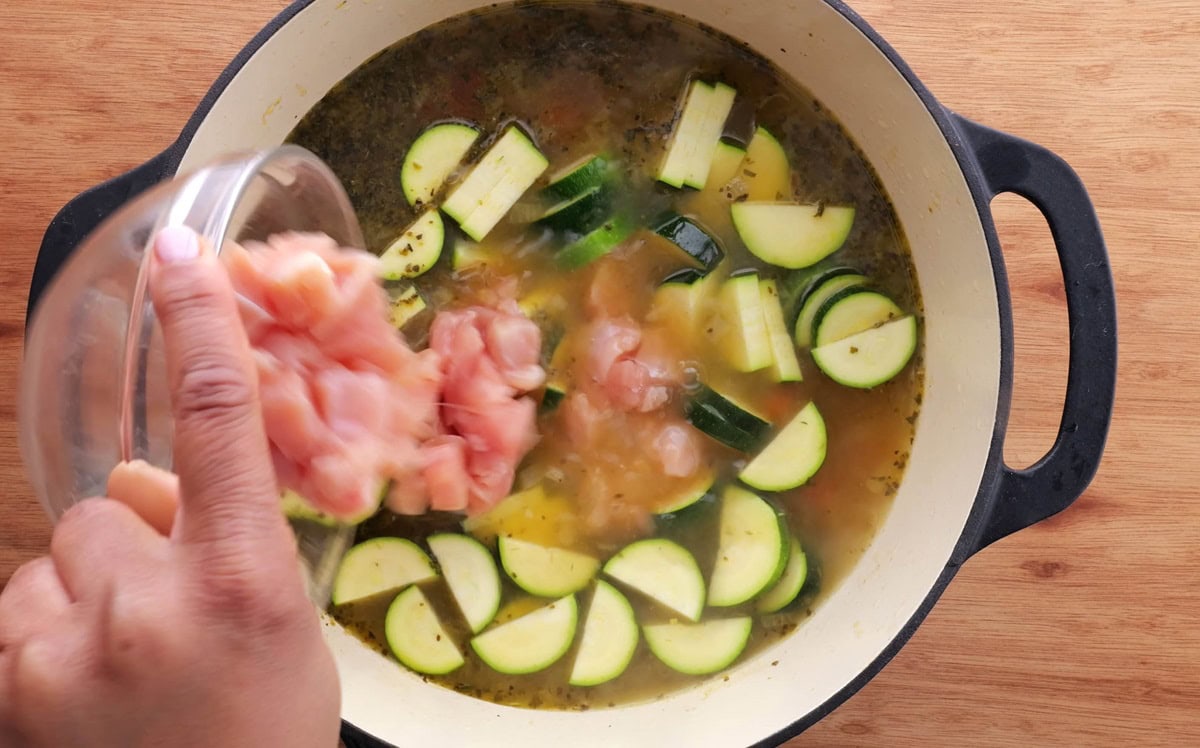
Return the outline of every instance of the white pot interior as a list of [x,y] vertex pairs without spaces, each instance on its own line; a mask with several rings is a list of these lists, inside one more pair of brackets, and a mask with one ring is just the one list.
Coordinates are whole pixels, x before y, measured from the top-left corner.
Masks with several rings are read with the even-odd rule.
[[[796,633],[733,669],[727,682],[720,679],[657,702],[577,713],[522,710],[494,705],[429,685],[370,650],[329,621],[326,632],[341,669],[344,717],[367,732],[397,745],[518,746],[744,745],[767,737],[821,705],[865,668],[895,637],[934,585],[959,537],[981,481],[996,412],[1000,373],[1000,327],[996,288],[980,220],[960,168],[927,109],[892,64],[857,28],[821,0],[782,0],[750,4],[739,0],[651,0],[650,4],[703,21],[749,43],[811,91],[844,124],[871,161],[895,205],[912,248],[927,315],[925,330],[926,389],[911,459],[891,513],[855,570]],[[277,145],[328,89],[368,58],[411,32],[449,16],[488,4],[477,0],[317,0],[280,29],[234,78],[200,126],[180,167],[184,171],[224,151]]]

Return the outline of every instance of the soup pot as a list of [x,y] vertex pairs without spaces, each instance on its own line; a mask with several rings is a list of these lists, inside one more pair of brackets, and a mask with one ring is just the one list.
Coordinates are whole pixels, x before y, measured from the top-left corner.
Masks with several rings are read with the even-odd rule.
[[[1041,147],[968,121],[941,106],[894,51],[851,9],[837,0],[644,0],[647,4],[705,23],[747,43],[812,92],[840,120],[876,169],[908,236],[925,305],[925,392],[909,463],[892,510],[853,572],[794,634],[739,664],[728,674],[653,702],[576,713],[509,708],[430,686],[332,624],[324,628],[340,669],[347,743],[472,746],[716,746],[777,744],[819,720],[866,683],[907,641],[964,561],[988,544],[1061,511],[1082,493],[1098,468],[1110,423],[1116,371],[1116,317],[1114,289],[1100,227],[1084,187],[1067,164]],[[353,4],[340,0],[299,0],[282,12],[241,51],[212,87],[173,145],[144,165],[75,197],[54,219],[45,235],[32,282],[29,309],[76,245],[106,216],[151,185],[230,151],[274,147],[321,96],[364,61],[403,37],[446,17],[488,6],[488,0],[383,0]],[[1002,191],[1023,195],[1043,212],[1052,230],[1065,282],[1070,332],[1069,367],[1064,409],[1057,438],[1047,454],[1029,469],[1015,470],[1003,464],[1002,451],[1013,378],[1012,325],[1004,265],[988,205]]]

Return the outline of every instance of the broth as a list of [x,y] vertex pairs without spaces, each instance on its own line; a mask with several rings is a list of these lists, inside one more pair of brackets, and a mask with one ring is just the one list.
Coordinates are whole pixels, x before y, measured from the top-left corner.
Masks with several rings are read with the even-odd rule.
[[[550,169],[477,247],[490,257],[486,266],[456,271],[447,259],[452,240],[433,269],[413,280],[430,308],[403,328],[411,344],[422,345],[432,312],[494,301],[499,286],[515,284],[516,297],[552,300],[536,317],[546,339],[546,366],[571,392],[584,376],[595,303],[637,320],[686,371],[683,392],[655,411],[608,413],[585,455],[572,440],[562,409],[543,409],[538,419],[539,443],[521,464],[513,492],[539,485],[566,501],[563,517],[530,517],[521,531],[542,542],[607,558],[631,541],[652,535],[674,538],[691,551],[706,575],[717,553],[718,508],[713,496],[673,515],[654,516],[654,508],[695,481],[693,476],[668,478],[632,435],[657,428],[662,419],[684,419],[687,394],[701,380],[782,427],[810,401],[819,404],[828,435],[824,463],[805,485],[772,496],[809,560],[810,575],[796,601],[777,614],[758,615],[749,603],[724,609],[720,615],[752,614],[755,626],[741,662],[797,627],[852,568],[884,519],[903,474],[922,391],[921,349],[894,379],[868,390],[842,386],[821,372],[806,351],[799,352],[803,381],[778,383],[764,369],[747,373],[730,366],[717,347],[646,319],[660,284],[680,264],[655,235],[639,234],[580,270],[565,272],[553,260],[562,235],[530,226],[528,218],[546,207],[536,197],[548,174],[591,153],[607,153],[619,171],[614,210],[643,226],[669,208],[699,221],[723,247],[727,258],[714,273],[722,280],[751,270],[786,287],[794,273],[767,264],[748,251],[730,219],[730,194],[719,189],[677,190],[654,180],[686,83],[693,78],[724,81],[752,106],[755,121],[778,137],[788,157],[795,201],[856,206],[853,228],[834,258],[871,278],[874,286],[920,320],[920,299],[910,257],[896,216],[869,164],[834,118],[802,88],[743,45],[709,29],[635,5],[562,3],[501,6],[426,28],[369,60],[322,99],[288,137],[323,158],[341,178],[360,217],[369,250],[381,252],[423,212],[406,202],[398,176],[406,151],[423,129],[438,121],[470,122],[484,133],[466,161],[477,160],[508,123],[519,123],[550,161]],[[584,709],[655,698],[711,676],[680,675],[650,653],[644,637],[624,674],[597,687],[570,687],[566,684],[578,638],[565,656],[533,675],[504,675],[493,671],[464,644],[471,635],[444,584],[422,586],[466,658],[462,668],[428,680],[477,697],[525,707]],[[391,535],[421,541],[434,531],[462,532],[462,516],[443,512],[408,518],[384,510],[360,526],[357,540]],[[396,591],[335,609],[334,617],[387,655],[383,616]],[[712,439],[701,439],[700,464],[727,485],[747,463],[748,456]],[[635,593],[628,595],[642,624],[671,618],[662,607]],[[506,580],[501,613],[528,596]]]

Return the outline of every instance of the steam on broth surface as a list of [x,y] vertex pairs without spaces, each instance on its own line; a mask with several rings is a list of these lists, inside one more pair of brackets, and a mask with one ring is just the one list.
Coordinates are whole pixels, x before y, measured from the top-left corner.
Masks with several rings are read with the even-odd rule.
[[[586,709],[657,697],[723,672],[796,628],[853,567],[887,513],[904,470],[922,392],[919,292],[899,221],[869,164],[836,121],[808,93],[746,47],[711,30],[636,5],[561,3],[497,7],[425,28],[368,61],[322,99],[288,137],[327,161],[348,189],[370,250],[402,258],[393,283],[399,327],[414,348],[426,344],[434,312],[513,300],[539,326],[547,381],[537,396],[539,441],[521,464],[509,497],[488,512],[403,514],[384,508],[358,528],[357,542],[403,537],[416,545],[376,544],[372,563],[417,566],[331,608],[336,620],[434,682],[480,698],[527,707]],[[600,651],[601,596],[620,630],[627,600],[638,637],[629,664],[601,662],[589,680],[580,650]],[[490,555],[499,585],[496,605],[465,603],[455,586],[487,564],[444,539],[457,534],[477,537]],[[692,558],[702,584],[703,613],[691,617],[692,594],[661,575],[676,547]],[[487,635],[529,614],[542,617],[527,627],[542,640],[566,631],[562,650],[524,655],[522,633]],[[431,182],[405,162],[430,132],[447,178]],[[405,661],[404,638],[438,625],[439,662]],[[508,165],[483,193],[462,196],[489,153],[511,147]],[[732,662],[699,662],[687,648],[687,634],[710,621],[735,623],[706,630],[703,649],[728,647]],[[735,530],[775,537],[766,518],[773,511],[783,550],[736,546]],[[800,573],[804,582],[779,611],[765,612],[767,595]],[[534,580],[516,567],[527,560],[582,567]],[[493,227],[482,218],[507,178],[520,198],[496,208]],[[756,566],[777,561],[764,586],[738,590]],[[672,187],[661,172],[674,149],[686,183]],[[851,207],[848,233],[828,225],[844,218]],[[762,322],[780,312],[785,329]],[[431,251],[436,222],[445,233]]]

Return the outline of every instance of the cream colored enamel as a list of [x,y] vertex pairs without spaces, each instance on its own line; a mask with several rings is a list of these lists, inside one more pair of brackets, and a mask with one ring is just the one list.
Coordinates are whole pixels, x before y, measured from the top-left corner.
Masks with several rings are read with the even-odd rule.
[[[425,684],[329,623],[324,630],[335,653],[342,681],[344,717],[369,732],[396,745],[522,746],[686,745],[690,747],[745,745],[771,735],[829,699],[862,671],[894,638],[917,609],[947,563],[978,490],[990,444],[999,388],[1000,344],[996,288],[979,218],[952,151],[923,104],[886,57],[842,16],[819,0],[748,3],[737,0],[647,0],[650,4],[686,14],[747,41],[809,88],[847,127],[876,168],[897,209],[913,250],[927,314],[922,338],[927,364],[926,391],[909,467],[892,512],[858,566],[795,635],[734,668],[727,683],[718,679],[658,702],[579,713],[529,711],[497,706]],[[185,169],[226,150],[277,145],[304,112],[358,64],[405,35],[446,16],[486,4],[472,0],[388,0],[362,1],[318,0],[278,31],[235,77],[198,130],[181,166]],[[268,118],[262,113],[277,99],[281,100]]]

